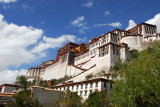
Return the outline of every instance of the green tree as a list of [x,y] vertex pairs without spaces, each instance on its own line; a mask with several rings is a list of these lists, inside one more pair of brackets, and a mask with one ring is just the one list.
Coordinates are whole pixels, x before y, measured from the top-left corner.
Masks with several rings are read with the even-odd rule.
[[13,97],[15,99],[13,100],[8,102],[6,106],[9,107],[43,107],[39,104],[38,100],[34,99],[35,100],[31,99],[31,95],[30,91],[20,91],[18,94]]
[[132,60],[128,65],[126,69],[123,69],[125,72],[121,75],[121,79],[116,81],[115,80],[114,88],[112,92],[112,100],[115,105],[119,107],[160,107],[160,43],[158,42],[154,42],[150,47],[139,53],[138,57],[133,59]]
[[90,75],[85,76],[86,80],[88,80],[94,76],[92,74],[88,74]]
[[135,49],[134,49],[130,50],[131,59],[132,58],[137,58],[139,54],[139,51]]
[[88,98],[84,103],[84,106],[87,107],[111,107],[109,98],[107,92],[104,91],[100,92],[96,91],[92,93],[91,93]]
[[79,95],[78,96],[76,92],[72,92],[68,89],[63,93],[61,93],[59,99],[56,101],[55,101],[53,105],[55,106],[53,107],[81,107],[82,105],[82,99]]
[[16,83],[17,83],[22,86],[25,91],[26,91],[28,86],[29,86],[29,82],[28,82],[26,77],[23,75],[22,76],[18,76],[16,79]]
[[124,69],[128,66],[127,65],[126,63],[122,63],[122,61],[119,61],[115,63],[113,67],[114,72],[115,71],[119,71]]

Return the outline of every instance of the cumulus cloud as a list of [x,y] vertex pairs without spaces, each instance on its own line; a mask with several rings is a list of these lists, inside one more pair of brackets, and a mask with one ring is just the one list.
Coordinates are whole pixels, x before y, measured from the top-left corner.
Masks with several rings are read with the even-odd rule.
[[44,36],[43,37],[43,41],[42,41],[36,46],[32,49],[32,53],[41,53],[39,54],[44,55],[43,53],[46,49],[53,48],[53,49],[57,47],[61,47],[65,44],[63,43],[67,43],[68,41],[73,42],[75,42],[76,38],[74,35],[63,35],[57,38],[52,38]]
[[129,26],[125,29],[128,30],[136,26],[137,25],[133,20],[129,20]]
[[112,22],[114,23],[110,23],[107,25],[114,27],[121,27],[123,25],[119,22]]
[[0,0],[0,3],[7,3],[16,2],[18,0]]
[[[160,13],[157,14],[152,18],[145,22],[146,23],[156,25],[157,27],[158,32],[160,33]],[[137,25],[133,20],[129,20],[129,26],[125,29],[128,30],[136,26]]]
[[[23,64],[28,64],[36,60],[37,58],[46,56],[45,50],[52,48],[53,49],[57,47],[61,47],[62,46],[66,43],[71,41],[72,42],[79,41],[80,39],[73,35],[63,35],[57,38],[54,38],[43,36],[43,30],[34,28],[35,27],[29,26],[30,27],[24,26],[19,26],[15,24],[11,23],[8,23],[8,22],[4,20],[4,16],[0,14],[0,58],[0,73],[1,77],[0,79],[0,83],[10,83],[14,81],[17,75],[21,74],[23,70],[19,70],[21,71],[15,70],[13,71],[7,68],[10,66],[12,66],[16,68],[22,65]],[[2,77],[6,77],[5,78],[3,81]]]
[[34,54],[33,54],[28,50],[27,49],[29,46],[35,44],[41,37],[43,33],[44,32],[40,29],[37,29],[30,26],[30,27],[23,26],[19,26],[12,23],[10,24],[6,22],[3,18],[4,18],[4,16],[0,14],[0,51],[0,69],[4,69],[8,67],[9,65],[13,65],[18,66],[22,64],[23,63],[28,63],[34,59]]
[[109,15],[111,13],[109,11],[105,11],[104,14],[105,15]]
[[11,83],[15,83],[16,78],[18,77],[16,76],[25,75],[27,71],[26,69],[19,70],[21,71],[15,70],[16,71],[8,70],[8,69],[1,72],[0,73],[1,76],[0,81],[0,85],[5,83],[9,83],[7,84]]
[[156,25],[159,33],[160,33],[160,13],[159,13],[156,15],[151,19],[147,21],[146,22],[146,23],[151,24],[152,24]]
[[[8,23],[4,20],[4,16],[0,14],[0,54],[0,69],[6,69],[8,66],[13,65],[18,67],[19,66],[22,64],[27,63],[29,63],[35,59],[36,54],[38,54],[47,49],[52,48],[60,47],[65,43],[69,42],[70,41],[74,42],[76,40],[76,36],[72,35],[63,35],[57,38],[51,38],[44,36],[43,35],[43,30],[34,28],[30,26],[30,27],[23,26],[19,26],[15,24],[11,23],[10,24]],[[33,49],[30,49],[30,48],[32,45]],[[41,39],[42,39],[40,42],[38,41]],[[37,45],[35,47],[35,44],[39,44]]]
[[90,8],[93,6],[93,1],[90,1],[86,3],[82,6],[84,6]]

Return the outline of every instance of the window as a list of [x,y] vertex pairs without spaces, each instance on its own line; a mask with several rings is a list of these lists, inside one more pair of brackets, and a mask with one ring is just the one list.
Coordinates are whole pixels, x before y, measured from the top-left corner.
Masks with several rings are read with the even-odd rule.
[[90,87],[91,88],[93,88],[93,84],[91,82]]
[[88,84],[86,84],[85,87],[86,90],[88,88]]
[[92,93],[92,90],[90,90],[90,93]]
[[117,55],[119,55],[119,52],[117,48]]
[[80,96],[82,96],[82,90],[80,93]]
[[83,85],[81,85],[81,89],[83,89]]
[[64,86],[64,90],[65,92],[65,88]]
[[113,45],[113,55],[115,55],[115,47]]
[[87,91],[85,91],[85,96],[87,96]]
[[96,82],[96,87],[98,87],[98,82]]
[[108,75],[107,79],[111,78],[109,77]]
[[78,84],[77,86],[77,91],[78,89]]
[[110,89],[112,89],[112,84],[110,82]]
[[72,90],[74,90],[74,86],[72,86]]
[[104,88],[106,88],[106,83],[104,83]]

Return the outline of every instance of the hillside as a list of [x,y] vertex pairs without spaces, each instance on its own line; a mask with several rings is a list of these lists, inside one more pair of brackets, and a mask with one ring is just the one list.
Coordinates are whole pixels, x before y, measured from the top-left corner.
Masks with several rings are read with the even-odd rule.
[[138,57],[134,58],[125,66],[121,66],[119,70],[121,72],[120,75],[121,80],[119,80],[115,81],[115,86],[112,92],[112,97],[113,103],[114,103],[119,106],[131,107],[135,107],[135,106],[139,107],[152,106],[156,106],[156,107],[160,106],[160,82],[160,43],[158,42],[154,42],[147,48],[139,53]]

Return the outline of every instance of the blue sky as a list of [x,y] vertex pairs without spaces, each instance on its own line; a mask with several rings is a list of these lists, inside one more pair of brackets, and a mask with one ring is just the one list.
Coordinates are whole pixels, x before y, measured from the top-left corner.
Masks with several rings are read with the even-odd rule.
[[[24,74],[28,68],[38,66],[42,62],[52,59],[55,59],[56,55],[58,49],[70,41],[78,43],[86,43],[91,39],[95,37],[108,32],[117,28],[121,29],[125,29],[128,27],[132,27],[140,23],[148,21],[152,24],[156,24],[160,29],[160,14],[160,10],[159,3],[160,5],[160,0],[98,0],[0,0],[0,46],[1,51],[0,54],[0,74],[1,78],[0,80],[0,84],[5,83],[13,83],[17,75]],[[5,79],[1,77],[5,77]]]

